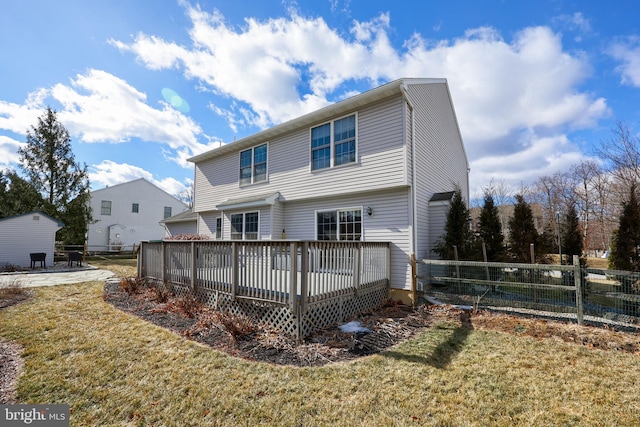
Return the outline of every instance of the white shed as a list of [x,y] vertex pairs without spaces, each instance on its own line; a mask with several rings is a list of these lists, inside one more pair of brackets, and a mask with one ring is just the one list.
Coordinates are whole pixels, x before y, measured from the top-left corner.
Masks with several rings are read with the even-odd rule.
[[50,265],[54,263],[55,233],[65,225],[61,222],[39,211],[35,211],[23,214],[0,219],[0,267],[10,264],[22,267],[29,267],[31,263],[30,253],[46,253],[45,264]]

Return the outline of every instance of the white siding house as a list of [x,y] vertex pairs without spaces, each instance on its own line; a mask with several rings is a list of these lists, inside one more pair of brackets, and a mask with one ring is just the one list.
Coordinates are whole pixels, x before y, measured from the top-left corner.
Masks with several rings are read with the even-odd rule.
[[90,203],[92,209],[93,221],[88,227],[87,241],[88,251],[108,251],[129,250],[143,240],[159,240],[164,237],[165,229],[159,222],[187,210],[187,205],[143,178],[90,192],[92,193]]
[[[11,217],[0,219],[0,267],[10,264],[22,267],[29,267],[31,263],[30,253],[46,253],[45,265],[51,265],[54,261],[55,238],[56,232],[64,226],[61,222],[41,212],[35,211]],[[40,267],[40,262],[35,265]]]
[[441,215],[440,209],[432,214],[429,203],[434,194],[453,191],[458,185],[468,201],[468,163],[446,79],[401,79],[191,158],[195,166],[195,198],[194,211],[197,215],[197,232],[221,239],[239,239],[354,240],[391,242],[391,286],[393,293],[411,290],[411,255],[421,258],[431,257],[432,244],[444,231],[443,227],[430,226],[431,215]]

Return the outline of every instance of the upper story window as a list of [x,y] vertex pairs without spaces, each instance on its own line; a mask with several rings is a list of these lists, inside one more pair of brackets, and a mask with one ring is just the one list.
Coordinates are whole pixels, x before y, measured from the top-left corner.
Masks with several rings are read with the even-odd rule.
[[111,215],[111,207],[112,202],[111,201],[103,200],[101,202],[101,215]]
[[164,214],[163,218],[168,218],[172,216],[172,207],[168,206],[165,206],[164,209]]
[[356,162],[356,115],[354,114],[311,129],[311,169],[316,170]]
[[258,240],[258,230],[259,216],[258,212],[250,212],[246,213],[232,214],[230,218],[231,220],[231,240]]
[[240,152],[240,185],[244,185],[266,181],[267,173],[267,145],[266,143]]
[[132,203],[132,213],[139,213],[139,204],[137,203]]
[[317,212],[317,216],[316,220],[317,226],[317,240],[361,241],[362,235],[362,209],[340,209],[342,210],[323,211]]

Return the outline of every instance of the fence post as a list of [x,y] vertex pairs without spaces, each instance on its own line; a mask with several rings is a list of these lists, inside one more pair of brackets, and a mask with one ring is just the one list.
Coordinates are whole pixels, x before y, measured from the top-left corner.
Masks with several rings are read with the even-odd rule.
[[[412,294],[412,304],[413,308],[416,308],[417,304],[417,272],[416,257],[414,253],[412,253],[410,257],[412,277],[412,282],[411,286],[412,286],[411,290]],[[424,288],[423,291],[424,293]]]
[[582,288],[582,281],[581,268],[579,258],[576,254],[573,257],[573,265],[575,289],[576,295],[577,317],[577,321],[578,325],[583,325],[583,311]]
[[232,244],[232,291],[231,291],[234,302],[236,296],[239,283],[239,243],[235,240]]
[[459,258],[457,245],[453,245],[454,252],[454,256],[456,263],[455,268],[457,281],[456,282],[456,290],[457,294],[462,292],[462,288],[460,278],[460,268],[458,264]]
[[143,252],[144,242],[141,242],[139,249],[139,255],[137,259],[137,277],[140,279],[145,276],[143,270],[144,266],[143,259]]

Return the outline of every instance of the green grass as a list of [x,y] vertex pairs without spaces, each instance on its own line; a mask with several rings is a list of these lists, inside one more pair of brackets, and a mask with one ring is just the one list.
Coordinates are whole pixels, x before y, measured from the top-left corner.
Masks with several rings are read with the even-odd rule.
[[588,426],[637,425],[640,421],[640,355],[591,349],[581,346],[503,333],[466,329],[450,322],[436,325],[420,336],[380,354],[355,361],[316,368],[283,367],[245,361],[191,342],[173,333],[123,313],[102,301],[103,283],[90,283],[37,289],[32,300],[0,311],[0,336],[24,345],[25,369],[18,385],[18,399],[24,403],[68,403],[72,407],[71,425],[270,425],[289,426],[339,425],[344,426],[427,425],[450,426],[579,425]]

